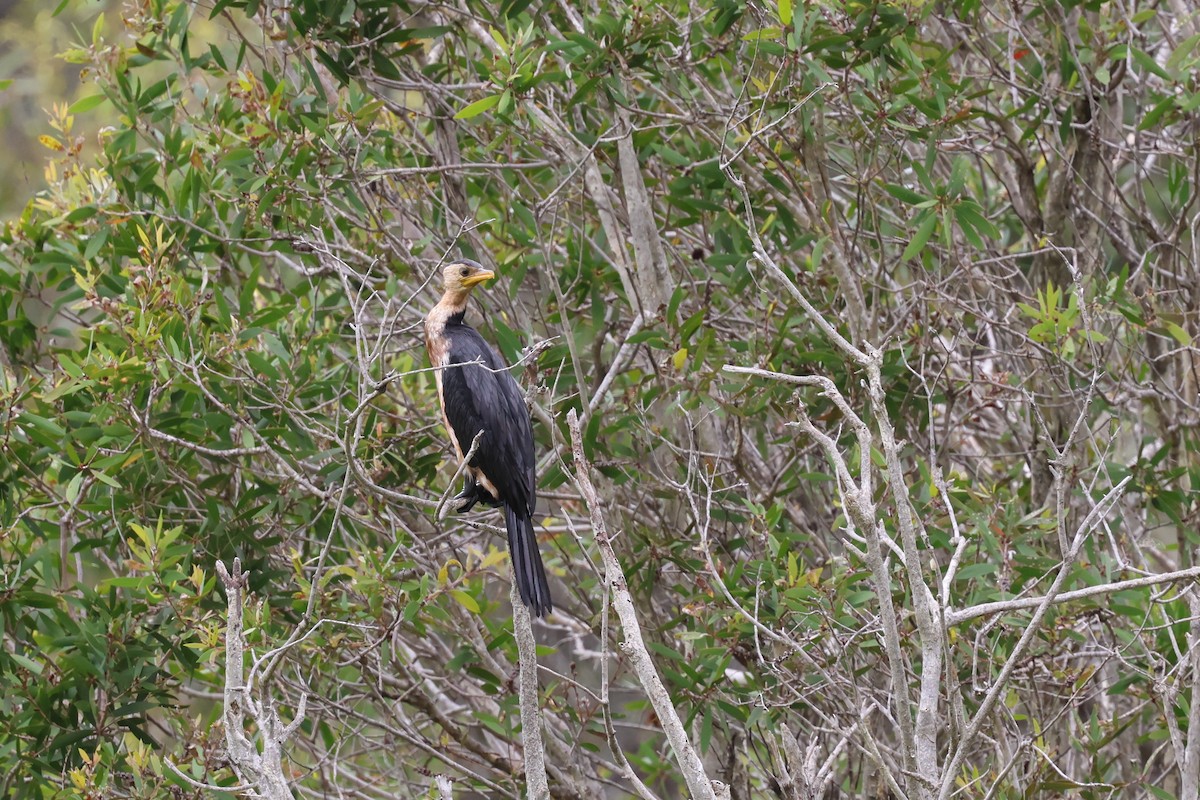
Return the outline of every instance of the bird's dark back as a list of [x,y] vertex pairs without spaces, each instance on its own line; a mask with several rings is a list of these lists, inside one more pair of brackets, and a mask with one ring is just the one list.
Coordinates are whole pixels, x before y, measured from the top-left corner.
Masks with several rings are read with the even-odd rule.
[[444,333],[449,343],[448,366],[442,376],[447,418],[463,451],[467,451],[478,432],[483,429],[484,435],[472,463],[490,479],[501,495],[499,499],[531,515],[536,503],[536,468],[531,421],[521,389],[499,356],[477,331],[464,323],[454,321],[446,325]]

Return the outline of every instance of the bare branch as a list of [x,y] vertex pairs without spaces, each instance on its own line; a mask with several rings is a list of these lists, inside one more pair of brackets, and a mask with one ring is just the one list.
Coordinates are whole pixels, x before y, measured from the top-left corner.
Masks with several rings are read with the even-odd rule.
[[[1108,595],[1128,590],[1191,580],[1200,579],[1200,566],[1182,570],[1130,579],[1059,593],[1051,600],[1051,605],[1055,605],[1093,597]],[[981,617],[1040,607],[1047,598],[1041,596],[989,602],[959,610],[947,609],[944,616],[947,627],[959,625]]]
[[590,469],[583,452],[578,415],[573,408],[567,415],[576,467],[576,482],[589,509],[597,546],[600,550],[605,568],[605,584],[612,592],[612,601],[626,637],[620,648],[628,657],[657,715],[687,785],[694,798],[702,800],[716,800],[715,788],[707,776],[702,762],[690,741],[669,695],[658,674],[644,642],[636,612],[624,575],[612,547],[598,496],[589,476]]
[[460,461],[453,476],[435,510],[435,516],[439,521],[445,518],[447,502],[457,483],[466,470],[477,451],[485,430],[481,429],[472,440],[469,450]]
[[[216,570],[227,592],[227,616],[224,705],[223,720],[230,763],[241,782],[253,787],[256,794],[268,800],[293,800],[293,795],[283,771],[282,750],[290,731],[282,724],[272,702],[257,703],[248,695],[243,676],[243,592],[247,584],[248,574],[241,571],[240,559],[234,558],[232,573],[227,570],[223,562],[217,562]],[[245,734],[245,716],[248,711],[257,727],[261,753]]]
[[547,800],[549,795],[542,735],[542,723],[539,705],[537,651],[529,610],[520,599],[515,579],[510,584],[510,599],[513,610],[514,636],[517,642],[520,666],[518,686],[520,712],[522,728],[521,732],[525,763],[525,774],[528,800]]

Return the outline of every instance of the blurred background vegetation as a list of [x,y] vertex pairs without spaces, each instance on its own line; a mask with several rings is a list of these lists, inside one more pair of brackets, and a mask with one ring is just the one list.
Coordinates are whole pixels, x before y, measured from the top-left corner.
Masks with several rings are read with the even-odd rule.
[[47,153],[37,138],[48,132],[46,108],[54,102],[71,103],[83,94],[78,68],[66,63],[58,56],[77,40],[77,25],[88,25],[102,9],[71,8],[74,13],[55,16],[51,4],[9,0],[0,5],[0,87],[0,124],[4,132],[5,157],[0,165],[0,212],[9,217],[19,212],[34,194],[46,186],[44,171]]

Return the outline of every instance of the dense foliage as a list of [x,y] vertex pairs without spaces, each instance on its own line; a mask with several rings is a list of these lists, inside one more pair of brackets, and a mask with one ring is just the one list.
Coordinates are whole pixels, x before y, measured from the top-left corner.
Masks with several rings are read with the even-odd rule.
[[295,796],[421,797],[445,774],[463,796],[519,797],[524,789],[507,559],[497,515],[438,516],[454,471],[420,337],[442,259],[462,253],[498,271],[472,317],[528,389],[541,461],[540,534],[558,612],[537,629],[550,786],[553,797],[627,797],[630,768],[659,798],[682,796],[680,775],[606,612],[608,593],[575,477],[566,419],[576,409],[649,650],[709,772],[737,797],[1197,797],[1200,790],[1200,600],[1192,590],[1200,459],[1196,350],[1200,15],[1176,2],[849,2],[477,3],[136,0],[99,16],[64,55],[91,89],[70,106],[47,99],[49,182],[0,235],[0,759],[0,793],[20,797],[207,797],[204,783],[235,787],[221,724],[226,609],[214,562],[238,557],[251,574],[245,624],[253,695],[301,720],[285,751]]

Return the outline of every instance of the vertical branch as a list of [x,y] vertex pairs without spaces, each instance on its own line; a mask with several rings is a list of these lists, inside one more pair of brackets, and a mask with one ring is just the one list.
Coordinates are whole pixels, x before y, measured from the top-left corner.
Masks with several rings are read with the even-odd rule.
[[880,354],[872,349],[872,358],[867,367],[870,402],[885,461],[885,481],[891,494],[898,522],[907,578],[911,590],[922,657],[922,667],[915,730],[915,755],[918,774],[928,789],[939,782],[939,755],[937,739],[944,722],[938,713],[941,690],[945,632],[941,620],[941,610],[925,578],[917,537],[919,522],[912,513],[895,435],[885,403],[880,368]]
[[610,697],[610,654],[608,650],[610,622],[610,598],[609,585],[606,580],[604,587],[604,594],[601,600],[601,628],[599,638],[601,649],[600,665],[601,675],[600,697],[606,734],[610,749],[621,773],[633,788],[639,798],[643,800],[659,800],[644,783],[630,764],[620,745],[613,720],[612,707]]
[[527,788],[528,800],[548,800],[549,794],[542,737],[541,716],[538,701],[538,666],[535,641],[529,610],[519,598],[515,579],[510,586],[510,597],[513,609],[514,631],[519,657],[519,673],[518,688]]
[[[1194,586],[1185,591],[1190,613],[1188,640],[1188,658],[1191,670],[1191,693],[1186,742],[1186,747],[1182,753],[1177,754],[1180,764],[1181,800],[1196,800],[1200,795],[1200,600]],[[1174,709],[1169,707],[1164,710],[1168,716],[1174,715]]]
[[226,589],[227,597],[227,617],[225,675],[223,698],[223,719],[227,747],[231,763],[240,780],[246,781],[239,768],[257,754],[245,733],[243,700],[245,690],[243,668],[243,591],[247,582],[247,573],[241,572],[240,558],[235,558],[233,564],[233,575],[228,572],[223,562],[218,561],[216,567],[219,576]]
[[583,453],[578,414],[573,409],[567,414],[576,469],[576,483],[589,509],[592,526],[605,569],[605,584],[612,589],[612,601],[626,638],[619,647],[628,657],[654,709],[692,797],[698,800],[717,800],[717,788],[708,778],[701,759],[688,738],[685,728],[655,667],[642,637],[634,605],[622,570],[613,550],[601,509],[600,500],[590,479],[589,466]]
[[[855,363],[867,370],[871,403],[886,463],[884,478],[890,490],[899,520],[906,574],[913,598],[922,653],[922,678],[913,740],[906,735],[905,759],[914,758],[916,763],[907,765],[907,771],[916,773],[918,794],[923,796],[940,781],[937,736],[941,726],[937,715],[940,693],[940,680],[944,636],[939,617],[939,607],[923,575],[916,533],[916,523],[911,511],[893,430],[883,402],[884,396],[880,373],[880,352],[871,346],[860,348],[844,337],[816,309],[769,255],[754,223],[751,200],[744,182],[727,167],[726,174],[742,192],[747,218],[747,229],[755,246],[755,257],[788,292],[834,345]],[[868,542],[868,561],[872,572],[883,585],[889,581],[878,540],[878,531],[874,524],[874,509],[866,499],[871,497],[869,447],[862,447],[860,477],[862,493],[853,505],[870,514],[860,523]],[[891,589],[879,584],[876,588],[882,602]],[[907,708],[900,715],[902,731],[907,734]],[[868,431],[859,431],[859,440],[869,444],[872,437]],[[893,665],[894,680],[902,662],[896,661]],[[847,291],[848,303],[853,308],[856,302]],[[904,682],[897,682],[897,692]]]
[[670,299],[671,289],[669,284],[666,261],[655,220],[652,203],[641,173],[641,168],[632,137],[634,124],[625,108],[617,106],[616,112],[625,129],[617,142],[621,177],[634,252],[636,281],[642,313],[653,315]]
[[556,118],[552,117],[534,103],[530,103],[525,107],[531,117],[546,131],[555,145],[573,162],[581,166],[585,190],[595,205],[597,216],[610,246],[611,263],[618,274],[629,305],[636,311],[647,317],[652,315],[653,310],[645,307],[639,293],[627,253],[619,244],[625,239],[607,181],[600,169],[594,152],[578,143],[573,137],[566,125]]
[[[283,727],[274,706],[257,703],[248,696],[244,680],[243,667],[244,646],[243,635],[243,591],[246,587],[248,574],[241,571],[240,559],[234,558],[232,574],[227,570],[223,562],[218,561],[215,568],[226,589],[228,622],[226,637],[226,651],[223,720],[230,764],[239,781],[252,786],[256,796],[270,800],[294,800],[282,766],[282,747],[304,715],[303,700],[297,711],[296,721]],[[245,733],[245,717],[248,710],[261,734],[262,753]]]

